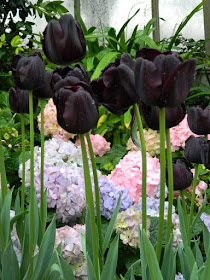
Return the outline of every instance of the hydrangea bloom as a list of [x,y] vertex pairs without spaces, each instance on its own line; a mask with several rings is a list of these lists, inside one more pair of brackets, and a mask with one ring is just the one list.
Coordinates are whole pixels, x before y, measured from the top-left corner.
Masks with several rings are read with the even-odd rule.
[[[146,150],[152,157],[156,155],[160,154],[160,134],[155,130],[153,130],[149,128],[148,130],[144,129],[144,135],[146,147]],[[140,150],[134,145],[134,144],[131,138],[130,137],[127,143],[127,150],[136,151]],[[139,140],[140,140],[140,136],[138,131],[137,135]]]
[[206,213],[202,213],[201,217],[200,218],[204,223],[206,226],[209,232],[210,232],[210,215]]
[[[55,138],[60,138],[66,141],[67,141],[71,138],[75,138],[75,134],[71,134],[67,132],[62,128],[59,125],[57,121],[57,114],[56,107],[53,102],[53,101],[52,97],[48,102],[44,109],[44,132],[45,136],[51,136]],[[41,129],[41,112],[38,116],[38,127],[40,131]]]
[[[61,139],[57,139],[53,138],[52,139],[45,141],[44,150],[44,157],[45,165],[51,165],[63,167],[63,166],[67,166],[72,168],[75,169],[78,167],[82,167],[83,166],[81,148],[76,146],[70,141],[67,142]],[[41,149],[38,145],[34,149],[34,169],[35,173],[40,171],[41,163]],[[25,181],[26,186],[30,186],[30,158],[27,162],[26,160],[25,169],[25,177],[26,183]],[[19,169],[19,177],[22,178],[22,164],[20,164]]]
[[[111,143],[106,141],[106,139],[102,136],[99,134],[95,134],[97,135],[90,134],[90,137],[92,144],[94,155],[102,157],[106,152],[110,151],[110,145]],[[79,146],[80,145],[80,141],[78,137],[75,144]],[[88,149],[88,146],[86,138],[85,139],[86,148]]]
[[[14,250],[16,254],[19,265],[21,263],[21,259],[22,255],[21,245],[17,234],[15,225],[14,225],[12,230],[11,233],[11,238],[13,245]],[[12,219],[15,215],[15,211],[11,210],[10,211],[10,219]]]
[[76,280],[84,280],[88,279],[87,276],[87,266],[85,258],[83,252],[81,241],[81,233],[85,234],[85,225],[77,225],[73,227],[66,226],[56,229],[56,232],[55,249],[61,242],[62,246],[62,255],[65,260],[69,263],[73,271]]
[[184,279],[182,274],[178,272],[179,273],[175,275],[175,280]]
[[[141,197],[142,185],[142,165],[141,161],[142,155],[140,151],[130,151],[123,159],[122,158],[115,168],[108,177],[118,186],[121,188],[129,188],[129,193],[133,198],[134,202],[138,201],[139,197]],[[160,181],[160,168],[159,159],[151,157],[147,152],[147,195],[151,197],[155,195]]]
[[[197,186],[196,187],[195,193],[196,195],[200,195],[202,192],[208,188],[208,186],[205,182],[200,180]],[[195,169],[191,169],[191,172],[193,173],[193,177],[195,173]],[[190,193],[191,191],[192,193],[193,188],[191,185],[189,188]]]

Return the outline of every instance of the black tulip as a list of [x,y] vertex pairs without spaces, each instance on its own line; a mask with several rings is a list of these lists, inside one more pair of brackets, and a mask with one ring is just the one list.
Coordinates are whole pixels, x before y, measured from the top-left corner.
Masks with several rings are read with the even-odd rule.
[[45,66],[41,57],[41,53],[35,53],[32,55],[30,55],[26,57],[15,56],[13,59],[12,66],[12,74],[13,80],[18,88],[25,90],[35,90],[43,86],[45,79]]
[[184,153],[185,157],[189,162],[194,163],[203,163],[201,155],[202,151],[202,145],[207,143],[207,142],[204,137],[195,137],[192,135],[186,140],[185,144],[185,148]]
[[205,108],[203,110],[203,108],[199,106],[195,106],[191,108],[190,109],[188,113],[188,119],[187,117],[189,127],[194,134],[201,135],[210,134],[210,105]]
[[44,38],[42,41],[43,46],[43,50],[48,59],[54,63],[60,65],[65,65],[77,62],[83,59],[86,53],[86,45],[84,35],[81,27],[79,23],[75,20],[71,14],[62,15],[59,21],[55,20],[51,20],[48,24],[44,32]]
[[45,79],[43,84],[41,88],[38,89],[33,91],[33,95],[38,99],[45,99],[50,98],[54,95],[53,94],[51,83],[53,73],[50,71],[45,71]]
[[202,144],[201,149],[201,158],[202,162],[207,169],[210,169],[210,140],[207,140],[206,143]]
[[[158,106],[151,106],[147,105],[142,102],[140,102],[140,109],[142,113],[144,119],[147,125],[154,130],[159,130],[159,112],[160,110]],[[174,108],[165,107],[165,116],[166,128],[170,128],[175,126],[177,125],[184,119],[186,112],[185,104],[184,103]]]
[[69,133],[82,134],[86,133],[96,125],[99,116],[98,109],[95,102],[93,93],[88,85],[82,82],[80,82],[70,86],[65,86],[59,89],[57,93],[57,97],[55,103],[57,110],[57,117],[59,125]]
[[[25,113],[29,114],[29,94],[27,90],[23,90],[19,89],[10,88],[9,95],[9,103],[11,110],[15,113]],[[33,112],[35,112],[37,108],[38,104],[38,99],[34,98],[33,99]]]
[[[182,190],[187,188],[191,185],[193,178],[193,174],[190,169],[186,163],[186,162],[181,159],[176,159],[174,163],[173,161],[173,174],[174,190]],[[166,166],[166,183],[168,186],[168,169]]]
[[134,62],[129,54],[122,54],[120,59],[115,62],[108,65],[103,72],[103,77],[101,77],[92,81],[91,86],[98,103],[106,107],[110,111],[115,114],[124,114],[129,108],[132,105],[139,101],[136,94],[134,76]]

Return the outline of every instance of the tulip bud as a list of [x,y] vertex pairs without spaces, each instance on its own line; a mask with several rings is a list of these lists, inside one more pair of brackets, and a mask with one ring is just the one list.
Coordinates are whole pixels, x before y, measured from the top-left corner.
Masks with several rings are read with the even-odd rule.
[[63,65],[70,64],[79,61],[83,59],[86,53],[86,45],[84,35],[81,27],[79,23],[75,21],[71,14],[62,15],[59,21],[51,20],[48,24],[44,32],[44,38],[42,41],[43,46],[43,50],[45,54],[49,60],[56,64]]
[[33,95],[38,99],[44,99],[51,98],[53,94],[51,85],[51,81],[53,73],[50,71],[45,71],[45,79],[42,87],[38,89],[33,91]]
[[[9,95],[9,104],[12,111],[16,113],[25,113],[29,114],[29,95],[28,91],[19,89],[10,88]],[[33,112],[35,112],[37,108],[38,104],[38,99],[34,98],[33,99]]]
[[[184,161],[185,160],[179,159],[177,159],[173,164],[173,174],[174,190],[182,190],[187,188],[191,185],[193,178],[193,174],[190,169]],[[168,169],[166,166],[166,183],[168,186]]]
[[184,153],[185,157],[189,162],[194,163],[203,163],[201,156],[202,149],[202,145],[207,143],[207,142],[204,137],[197,137],[197,138],[192,135],[186,140],[185,144],[185,148]]
[[188,124],[192,132],[196,134],[201,135],[210,134],[210,105],[203,109],[203,108],[199,106],[191,107],[189,111],[187,121],[188,119]]
[[201,158],[202,162],[207,169],[210,169],[210,140],[207,140],[205,144],[202,145],[201,150]]
[[99,116],[98,109],[95,102],[93,94],[89,86],[83,82],[79,82],[71,86],[65,86],[59,89],[55,103],[57,110],[57,114],[58,124],[69,133],[82,134],[86,133],[96,125]]
[[12,76],[14,81],[18,88],[25,90],[34,90],[39,88],[43,86],[45,79],[45,66],[42,60],[41,55],[40,53],[34,53],[34,54],[27,57],[24,57],[16,56],[13,58],[12,67]]

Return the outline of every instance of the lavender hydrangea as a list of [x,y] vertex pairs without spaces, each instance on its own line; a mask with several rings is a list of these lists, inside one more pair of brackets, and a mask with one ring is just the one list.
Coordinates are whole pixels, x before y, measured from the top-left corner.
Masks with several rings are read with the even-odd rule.
[[210,233],[210,215],[206,213],[202,213],[201,217],[200,218],[204,223]]

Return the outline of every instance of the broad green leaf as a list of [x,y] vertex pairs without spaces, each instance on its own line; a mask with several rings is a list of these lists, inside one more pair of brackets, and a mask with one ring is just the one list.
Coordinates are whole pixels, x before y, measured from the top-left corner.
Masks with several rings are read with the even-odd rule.
[[112,242],[109,249],[106,260],[105,264],[103,268],[100,280],[105,280],[109,279],[110,280],[114,279],[114,277],[116,270],[118,258],[118,248],[119,240],[119,236],[118,234]]
[[136,35],[135,42],[139,42],[137,41],[141,40],[147,44],[149,46],[147,47],[153,48],[159,50],[160,48],[155,42],[155,41],[148,36],[144,34],[140,34],[142,35]]
[[138,231],[139,239],[140,255],[141,262],[142,276],[142,280],[147,280],[147,278],[148,280],[146,271],[147,267],[147,262],[144,249],[145,249],[144,246],[142,237],[142,233],[140,229],[140,227],[138,224]]
[[190,280],[199,280],[198,268],[197,267],[196,262],[193,267],[191,275]]
[[204,224],[203,231],[203,240],[205,252],[207,255],[208,250],[210,246],[209,245],[209,238],[210,234],[206,226]]
[[49,276],[48,276],[47,280],[59,280],[63,279],[61,277],[61,273],[62,273],[61,269],[58,264],[54,263],[51,267],[49,272]]
[[62,269],[64,279],[73,280],[74,280],[74,275],[70,265],[68,264],[62,256],[59,256],[60,264],[60,265]]
[[174,254],[173,249],[173,237],[171,234],[171,237],[164,252],[163,262],[162,263],[161,270],[163,278],[169,280],[174,280],[176,272],[176,268],[175,264],[176,258],[176,254]]
[[94,67],[94,61],[95,57],[88,57],[87,60],[87,71],[91,71]]
[[[203,274],[204,272],[204,276],[203,279],[209,279],[210,271],[210,246],[208,246],[208,250],[206,256],[205,268]],[[210,234],[209,232],[208,239],[208,245],[210,241]]]
[[126,273],[124,277],[125,280],[129,280],[131,276],[132,272],[136,267],[140,266],[141,260],[140,259],[138,260],[131,265]]
[[17,257],[14,251],[12,242],[10,241],[6,248],[2,257],[2,276],[1,280],[19,280],[20,278],[20,272]]
[[131,122],[132,118],[131,112],[132,106],[124,113],[124,123],[127,128],[129,127]]
[[195,247],[196,257],[196,261],[198,268],[202,267],[203,263],[203,257],[198,244],[198,241],[195,241]]
[[188,246],[188,239],[186,226],[184,218],[183,209],[181,205],[181,202],[179,197],[178,200],[178,211],[180,223],[180,228],[182,236],[183,243],[185,248]]
[[101,74],[102,70],[105,70],[103,69],[114,60],[120,53],[118,52],[108,52],[110,53],[106,53],[97,66],[91,78],[91,80],[92,80],[99,77]]
[[5,109],[0,109],[0,129],[6,127],[4,126],[8,126],[9,122],[10,123],[12,119],[12,114],[10,109],[8,108],[3,108]]
[[20,37],[21,36],[17,35],[16,36],[12,38],[11,42],[11,46],[13,47],[17,47],[18,45],[22,43],[22,41],[20,41]]
[[86,243],[86,254],[88,253],[89,256],[92,262],[93,262],[93,249],[92,236],[91,223],[90,210],[88,206],[86,213],[85,226],[86,224],[86,233],[85,235],[86,239],[85,237]]
[[25,217],[24,224],[25,222],[24,234],[23,241],[22,252],[21,265],[20,267],[21,279],[23,278],[27,271],[29,266],[29,215],[26,215]]
[[95,280],[97,280],[95,273],[95,272],[92,261],[91,260],[87,252],[87,260],[86,258],[87,262],[87,267],[88,279]]

